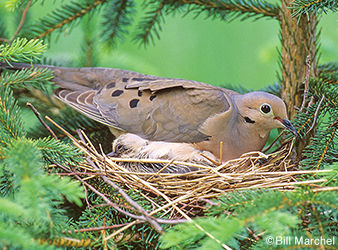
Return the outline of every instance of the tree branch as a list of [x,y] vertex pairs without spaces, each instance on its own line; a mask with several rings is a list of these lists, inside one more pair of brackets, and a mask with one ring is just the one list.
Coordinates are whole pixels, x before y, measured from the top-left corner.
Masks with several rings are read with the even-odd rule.
[[26,8],[23,11],[23,13],[19,24],[16,31],[15,32],[13,36],[10,41],[13,41],[16,37],[22,28],[26,17],[28,11],[31,5],[32,1],[33,0],[30,0],[27,4]]
[[271,4],[267,2],[260,1],[246,0],[241,1],[237,0],[210,1],[190,0],[168,0],[171,2],[180,2],[184,4],[203,6],[209,8],[215,8],[219,10],[222,10],[234,12],[238,12],[239,15],[244,14],[252,14],[249,16],[256,15],[261,15],[266,17],[270,17],[276,19],[280,19],[278,18],[279,12],[279,6]]

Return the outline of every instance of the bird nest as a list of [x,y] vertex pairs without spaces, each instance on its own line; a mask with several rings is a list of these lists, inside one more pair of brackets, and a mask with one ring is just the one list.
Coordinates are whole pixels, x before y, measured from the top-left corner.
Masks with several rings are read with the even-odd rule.
[[[83,131],[79,132],[80,140],[78,140],[49,118],[51,122],[62,130],[85,155],[87,160],[78,165],[76,169],[61,167],[68,172],[78,177],[80,181],[90,187],[87,181],[94,178],[100,178],[123,196],[130,203],[129,198],[123,190],[131,189],[139,191],[143,197],[159,208],[153,210],[149,215],[168,209],[172,211],[172,217],[183,217],[190,220],[188,214],[194,216],[204,209],[204,203],[212,203],[211,199],[228,192],[245,189],[260,188],[269,188],[290,191],[301,185],[315,185],[325,181],[325,179],[303,181],[299,176],[321,172],[321,170],[309,171],[300,171],[293,165],[289,156],[292,150],[293,141],[290,141],[274,152],[269,154],[265,154],[261,152],[251,152],[243,155],[237,159],[213,166],[209,166],[193,163],[154,159],[112,158],[104,154],[102,149],[96,149]],[[175,166],[198,170],[180,173],[163,173],[162,169]],[[132,171],[130,169],[144,169],[155,163],[157,168],[162,167],[158,172]],[[158,197],[165,201],[162,205],[154,204],[153,197]],[[92,189],[104,198],[105,197],[93,188]],[[81,179],[80,175],[89,176]]]
[[[152,203],[153,196],[162,198],[165,202],[155,210],[151,214],[171,208],[173,212],[180,217],[189,218],[186,214],[195,215],[204,208],[202,204],[210,202],[211,199],[231,191],[256,188],[267,188],[289,190],[293,190],[299,185],[313,185],[314,180],[308,181],[301,181],[297,176],[304,174],[310,174],[319,171],[300,171],[291,163],[290,156],[293,140],[285,144],[277,151],[269,154],[265,154],[260,152],[251,152],[243,155],[237,159],[213,166],[208,166],[184,162],[180,162],[154,159],[132,159],[112,158],[105,155],[102,150],[95,148],[84,132],[80,132],[80,141],[65,131],[67,135],[82,152],[87,156],[85,161],[78,165],[76,172],[77,175],[87,175],[86,180],[94,178],[101,178],[116,190],[121,188],[125,190],[131,189],[140,191],[143,196]],[[186,166],[189,168],[198,170],[182,173],[164,173],[160,171],[157,172],[131,171],[129,165],[140,166],[139,170],[154,163],[164,169],[170,166]],[[326,180],[315,180],[315,182],[321,182]],[[67,169],[68,172],[73,171],[75,170]]]
[[[90,143],[83,143],[83,141],[76,141],[77,146],[87,155],[87,162],[78,166],[85,171],[91,171],[95,173],[104,173],[109,179],[127,186],[130,188],[136,188],[140,190],[150,190],[162,197],[167,196],[172,199],[178,198],[183,202],[197,200],[214,198],[223,193],[236,190],[251,188],[268,188],[293,189],[295,184],[302,184],[305,182],[300,182],[294,177],[304,172],[292,170],[294,167],[287,158],[290,152],[290,144],[285,145],[282,150],[267,155],[260,152],[253,152],[242,155],[239,159],[232,160],[214,167],[191,163],[152,159],[130,159],[112,158],[108,157],[104,154],[97,151]],[[130,164],[132,164],[135,170],[139,164],[139,169],[143,169],[152,164],[161,165],[163,170],[170,166],[185,166],[198,169],[198,170],[182,173],[161,173],[161,170],[155,173],[143,172],[135,172],[130,170]]]

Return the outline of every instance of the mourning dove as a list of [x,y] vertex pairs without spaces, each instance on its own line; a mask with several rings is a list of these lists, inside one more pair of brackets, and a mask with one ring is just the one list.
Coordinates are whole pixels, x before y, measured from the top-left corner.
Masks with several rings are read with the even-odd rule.
[[[59,88],[54,91],[55,96],[78,111],[91,118],[110,127],[113,134],[117,137],[123,134],[130,133],[119,139],[120,145],[128,144],[128,140],[136,139],[135,144],[139,140],[142,146],[134,151],[140,152],[157,157],[162,154],[155,151],[166,148],[172,153],[171,158],[190,161],[183,152],[178,153],[176,148],[178,142],[187,151],[186,155],[196,155],[201,152],[209,152],[215,159],[219,159],[222,153],[223,162],[240,157],[244,153],[262,150],[268,139],[270,131],[275,128],[286,128],[296,135],[296,130],[287,118],[286,106],[280,98],[264,92],[253,92],[242,95],[230,90],[195,81],[179,79],[157,77],[119,69],[103,68],[67,68],[38,65],[33,66],[39,68],[50,68],[54,73],[53,81]],[[13,69],[30,68],[29,64],[12,63]],[[6,68],[12,68],[7,64],[2,62],[1,67]],[[163,142],[160,144],[153,144],[149,145],[149,141]],[[176,143],[166,145],[167,142]]]

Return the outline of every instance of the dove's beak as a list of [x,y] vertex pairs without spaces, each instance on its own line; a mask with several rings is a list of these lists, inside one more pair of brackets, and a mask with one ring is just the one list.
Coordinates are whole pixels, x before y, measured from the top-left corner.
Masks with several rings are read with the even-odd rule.
[[284,127],[291,132],[296,136],[297,136],[297,131],[296,129],[289,120],[285,119],[281,119],[281,121]]
[[276,120],[280,121],[285,128],[291,132],[296,136],[298,135],[297,132],[297,131],[290,121],[287,119],[282,119],[278,117],[275,117]]

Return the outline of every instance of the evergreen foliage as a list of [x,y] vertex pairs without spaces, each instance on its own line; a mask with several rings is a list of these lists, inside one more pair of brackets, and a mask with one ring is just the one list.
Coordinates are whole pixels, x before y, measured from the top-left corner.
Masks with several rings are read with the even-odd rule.
[[23,62],[32,62],[32,60],[38,58],[46,49],[46,45],[42,45],[42,41],[36,40],[29,40],[29,41],[25,38],[19,39],[21,38],[18,38],[13,41],[11,45],[7,44],[6,46],[2,44],[0,44],[0,48],[1,52],[0,55],[0,59],[1,61],[5,60],[7,62],[11,61],[18,62],[18,61]]
[[3,247],[11,247],[14,249],[51,249],[53,248],[38,244],[37,239],[53,237],[60,234],[55,228],[54,223],[60,223],[62,216],[66,227],[66,219],[64,215],[65,211],[58,208],[64,197],[71,202],[75,202],[80,206],[83,193],[79,185],[67,179],[61,179],[57,176],[46,174],[43,169],[43,164],[42,155],[34,143],[25,138],[21,138],[13,141],[3,148],[0,173],[1,179],[1,184],[0,189],[2,195],[0,209],[1,213],[0,222],[0,242]]
[[20,110],[15,101],[13,97],[12,93],[8,87],[1,85],[0,88],[0,101],[1,99],[0,105],[2,113],[0,113],[1,125],[0,129],[1,133],[1,141],[2,147],[6,146],[12,139],[17,139],[22,137],[25,135],[25,131],[23,127],[23,122],[20,115]]
[[23,7],[26,6],[29,1],[30,0],[10,0],[6,1],[6,7],[9,11],[13,11],[15,10]]
[[304,14],[306,15],[313,14],[317,14],[322,12],[327,13],[328,9],[329,10],[333,12],[336,12],[338,8],[338,4],[337,1],[333,0],[319,0],[315,1],[305,0],[295,0],[293,3],[293,7],[295,11],[292,16],[298,16],[298,17]]
[[[54,249],[38,242],[44,239],[57,238],[61,233],[60,228],[67,228],[67,220],[66,211],[59,206],[66,200],[78,205],[82,205],[83,192],[81,186],[67,178],[62,179],[55,175],[48,175],[44,170],[44,166],[49,162],[73,165],[81,160],[79,151],[73,146],[47,137],[35,140],[27,138],[27,132],[24,127],[21,115],[21,110],[13,96],[12,87],[19,88],[33,86],[45,91],[47,82],[51,77],[50,71],[31,69],[20,72],[6,73],[1,75],[0,96],[0,191],[1,196],[0,215],[0,245],[4,248],[8,247],[12,249]],[[3,60],[30,60],[38,55],[45,47],[42,42],[22,40],[18,40],[10,45],[0,47],[0,54]]]
[[[308,249],[306,244],[298,244],[294,241],[295,237],[302,238],[315,238],[322,237],[327,239],[337,236],[337,222],[336,220],[338,213],[336,204],[337,198],[335,194],[324,192],[315,193],[308,189],[300,189],[295,192],[286,192],[267,190],[249,190],[237,192],[233,192],[217,200],[217,206],[210,206],[207,212],[208,217],[196,219],[192,222],[181,225],[177,225],[162,237],[162,243],[161,247],[175,249],[221,249],[223,244],[235,249],[267,249],[269,239],[279,239],[276,237],[292,237],[289,245],[281,244],[280,247],[297,247],[297,249]],[[269,249],[278,249],[278,245],[272,243]]]
[[[32,68],[15,72],[2,72],[0,80],[0,246],[6,249],[86,249],[90,248],[101,249],[198,249],[273,249],[286,248],[309,249],[307,244],[296,245],[294,239],[289,246],[269,245],[267,239],[280,237],[327,238],[338,237],[337,226],[338,129],[338,62],[331,62],[317,66],[314,62],[315,74],[300,80],[304,94],[304,106],[300,107],[292,122],[299,134],[295,144],[296,150],[303,141],[306,149],[298,151],[296,166],[300,170],[320,169],[325,171],[320,174],[299,176],[300,181],[316,180],[324,176],[327,182],[300,187],[291,192],[286,191],[253,189],[229,193],[212,202],[204,211],[204,217],[171,227],[160,225],[167,230],[163,237],[147,223],[135,223],[122,233],[111,236],[141,213],[123,199],[121,194],[99,176],[77,176],[77,166],[84,160],[81,154],[54,125],[49,124],[59,139],[52,138],[41,125],[26,132],[21,113],[24,100],[32,100],[39,105],[39,111],[49,116],[69,132],[76,135],[79,128],[83,129],[94,138],[103,138],[96,133],[107,133],[103,126],[58,103],[49,96],[53,86],[49,81],[53,76],[50,70]],[[245,19],[266,17],[289,25],[283,5],[288,1],[272,4],[264,1],[244,0],[199,1],[195,0],[149,1],[144,6],[144,14],[140,19],[136,18],[135,2],[131,0],[80,0],[67,3],[33,23],[25,16],[31,5],[43,3],[43,0],[9,0],[5,3],[9,11],[20,9],[26,14],[17,19],[18,27],[14,35],[10,36],[4,18],[0,16],[0,62],[38,62],[46,48],[41,38],[50,39],[51,34],[69,32],[82,21],[84,39],[79,60],[71,63],[78,66],[97,66],[99,48],[113,48],[124,41],[130,33],[136,42],[147,45],[160,37],[160,31],[166,15],[178,12],[198,16],[203,13],[206,17],[227,21],[237,18]],[[310,1],[296,0],[287,6],[287,10],[293,10],[291,15],[301,22],[302,18],[337,10],[337,1],[329,0]],[[154,196],[152,202],[144,198],[142,193],[131,188],[127,192],[130,197],[148,211],[154,210],[153,206],[162,202],[160,198]],[[281,96],[282,84],[275,83],[262,90]],[[227,85],[226,87],[244,93],[252,89]],[[283,43],[297,38],[294,33],[287,38],[283,33],[280,38]],[[155,215],[165,219],[170,218],[169,212]],[[41,63],[52,64],[59,63],[45,58]],[[73,180],[80,181],[85,187],[86,197],[78,183]],[[285,133],[284,141],[291,140],[291,133]],[[106,153],[111,145],[102,145]],[[99,34],[101,44],[93,38]],[[285,68],[280,54],[281,68]],[[103,141],[92,141],[96,146]],[[82,202],[87,205],[79,209]],[[292,63],[300,59],[295,57]],[[134,33],[129,31],[135,27]],[[72,176],[72,180],[64,175]],[[337,249],[336,245],[329,249]],[[20,97],[17,103],[16,96]]]
[[20,71],[17,71],[13,73],[5,73],[2,78],[0,82],[1,85],[4,86],[11,85],[11,87],[16,88],[20,88],[24,87],[29,89],[31,87],[30,86],[41,89],[42,90],[47,92],[51,90],[52,87],[48,81],[48,80],[52,78],[52,73],[49,69],[45,69],[39,68],[41,69],[24,69]]
[[133,23],[133,16],[135,13],[135,3],[130,0],[125,0],[121,1],[117,0],[115,1],[109,1],[107,7],[103,16],[104,20],[103,20],[102,24],[105,28],[103,29],[102,33],[103,40],[109,42],[107,43],[113,47],[117,46],[116,45],[117,41],[123,42],[125,40],[125,36],[129,34],[128,30],[129,26]]
[[102,4],[106,2],[106,0],[82,0],[78,2],[72,2],[67,5],[65,5],[61,8],[54,11],[38,21],[34,24],[29,26],[26,30],[23,30],[21,35],[30,39],[37,39],[49,36],[52,32],[57,31],[62,32],[69,28],[73,27],[79,22],[80,18],[87,14],[92,12]]

